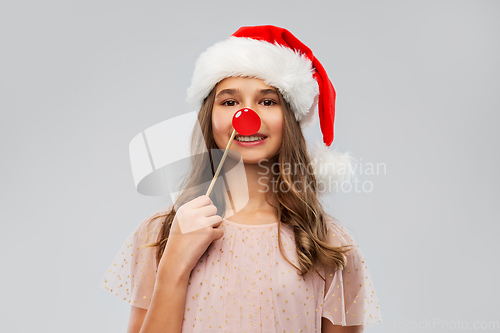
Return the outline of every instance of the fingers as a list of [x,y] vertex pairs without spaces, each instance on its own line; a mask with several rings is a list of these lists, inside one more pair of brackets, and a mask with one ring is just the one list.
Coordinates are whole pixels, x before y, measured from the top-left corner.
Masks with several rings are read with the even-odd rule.
[[[210,198],[206,195],[201,195],[196,198],[190,201],[181,207],[185,207],[187,213],[191,210],[191,214],[186,214],[186,218],[189,220],[191,218],[206,226],[211,229],[206,229],[206,231],[210,231],[211,234],[213,229],[217,229],[221,224],[223,220],[221,216],[216,215],[218,210]],[[217,231],[215,235],[219,238],[220,232]]]
[[218,216],[219,215],[215,215],[213,216],[207,217],[207,220],[210,227],[219,227],[222,222],[222,217]]
[[214,216],[219,218],[219,220],[213,224],[212,225],[212,231],[213,241],[220,239],[224,234],[224,232],[223,230],[218,228],[222,223],[222,218],[219,216]]
[[211,199],[206,195],[202,195],[192,200],[185,205],[189,205],[191,209],[199,208],[210,205],[213,205],[213,203]]
[[198,208],[199,211],[201,215],[207,217],[207,218],[213,216],[217,214],[217,207],[211,204],[206,206]]
[[220,226],[222,223],[222,219],[223,221],[222,217],[220,221],[215,223],[211,225],[211,227],[216,228],[220,227]]

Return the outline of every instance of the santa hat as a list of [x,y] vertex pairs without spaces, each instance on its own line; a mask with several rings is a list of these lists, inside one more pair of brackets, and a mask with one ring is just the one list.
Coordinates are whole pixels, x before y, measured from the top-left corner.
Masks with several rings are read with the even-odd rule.
[[311,126],[315,121],[314,113],[317,106],[321,131],[323,136],[323,144],[317,142],[310,154],[312,166],[319,185],[323,186],[323,192],[328,192],[344,181],[349,181],[352,175],[351,163],[353,159],[349,153],[342,153],[328,149],[334,139],[335,104],[336,92],[325,70],[311,50],[286,29],[268,25],[263,26],[242,27],[226,40],[216,43],[200,55],[196,63],[191,85],[187,91],[187,101],[199,110],[204,100],[215,86],[225,78],[242,76],[262,79],[265,83],[278,89],[290,106],[296,119],[303,128]]

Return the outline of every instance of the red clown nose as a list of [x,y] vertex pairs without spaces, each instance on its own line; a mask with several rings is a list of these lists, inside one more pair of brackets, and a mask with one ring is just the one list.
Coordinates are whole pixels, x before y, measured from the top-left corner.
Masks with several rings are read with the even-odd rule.
[[253,110],[248,108],[244,108],[237,111],[234,115],[232,121],[233,128],[240,134],[243,135],[248,136],[258,132],[261,126],[261,120],[258,114]]

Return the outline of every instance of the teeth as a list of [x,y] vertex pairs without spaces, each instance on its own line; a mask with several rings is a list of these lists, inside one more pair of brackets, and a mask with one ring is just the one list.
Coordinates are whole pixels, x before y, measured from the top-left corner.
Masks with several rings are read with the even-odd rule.
[[266,138],[263,137],[249,136],[245,136],[243,137],[236,137],[235,140],[240,141],[246,142],[257,141],[261,141]]

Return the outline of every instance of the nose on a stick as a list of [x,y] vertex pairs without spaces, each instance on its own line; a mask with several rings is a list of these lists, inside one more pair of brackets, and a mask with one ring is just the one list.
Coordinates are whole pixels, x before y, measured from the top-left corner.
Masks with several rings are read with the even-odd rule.
[[253,110],[249,108],[244,108],[237,111],[234,115],[232,120],[232,124],[237,133],[247,136],[258,132],[261,126],[261,120],[258,114]]

